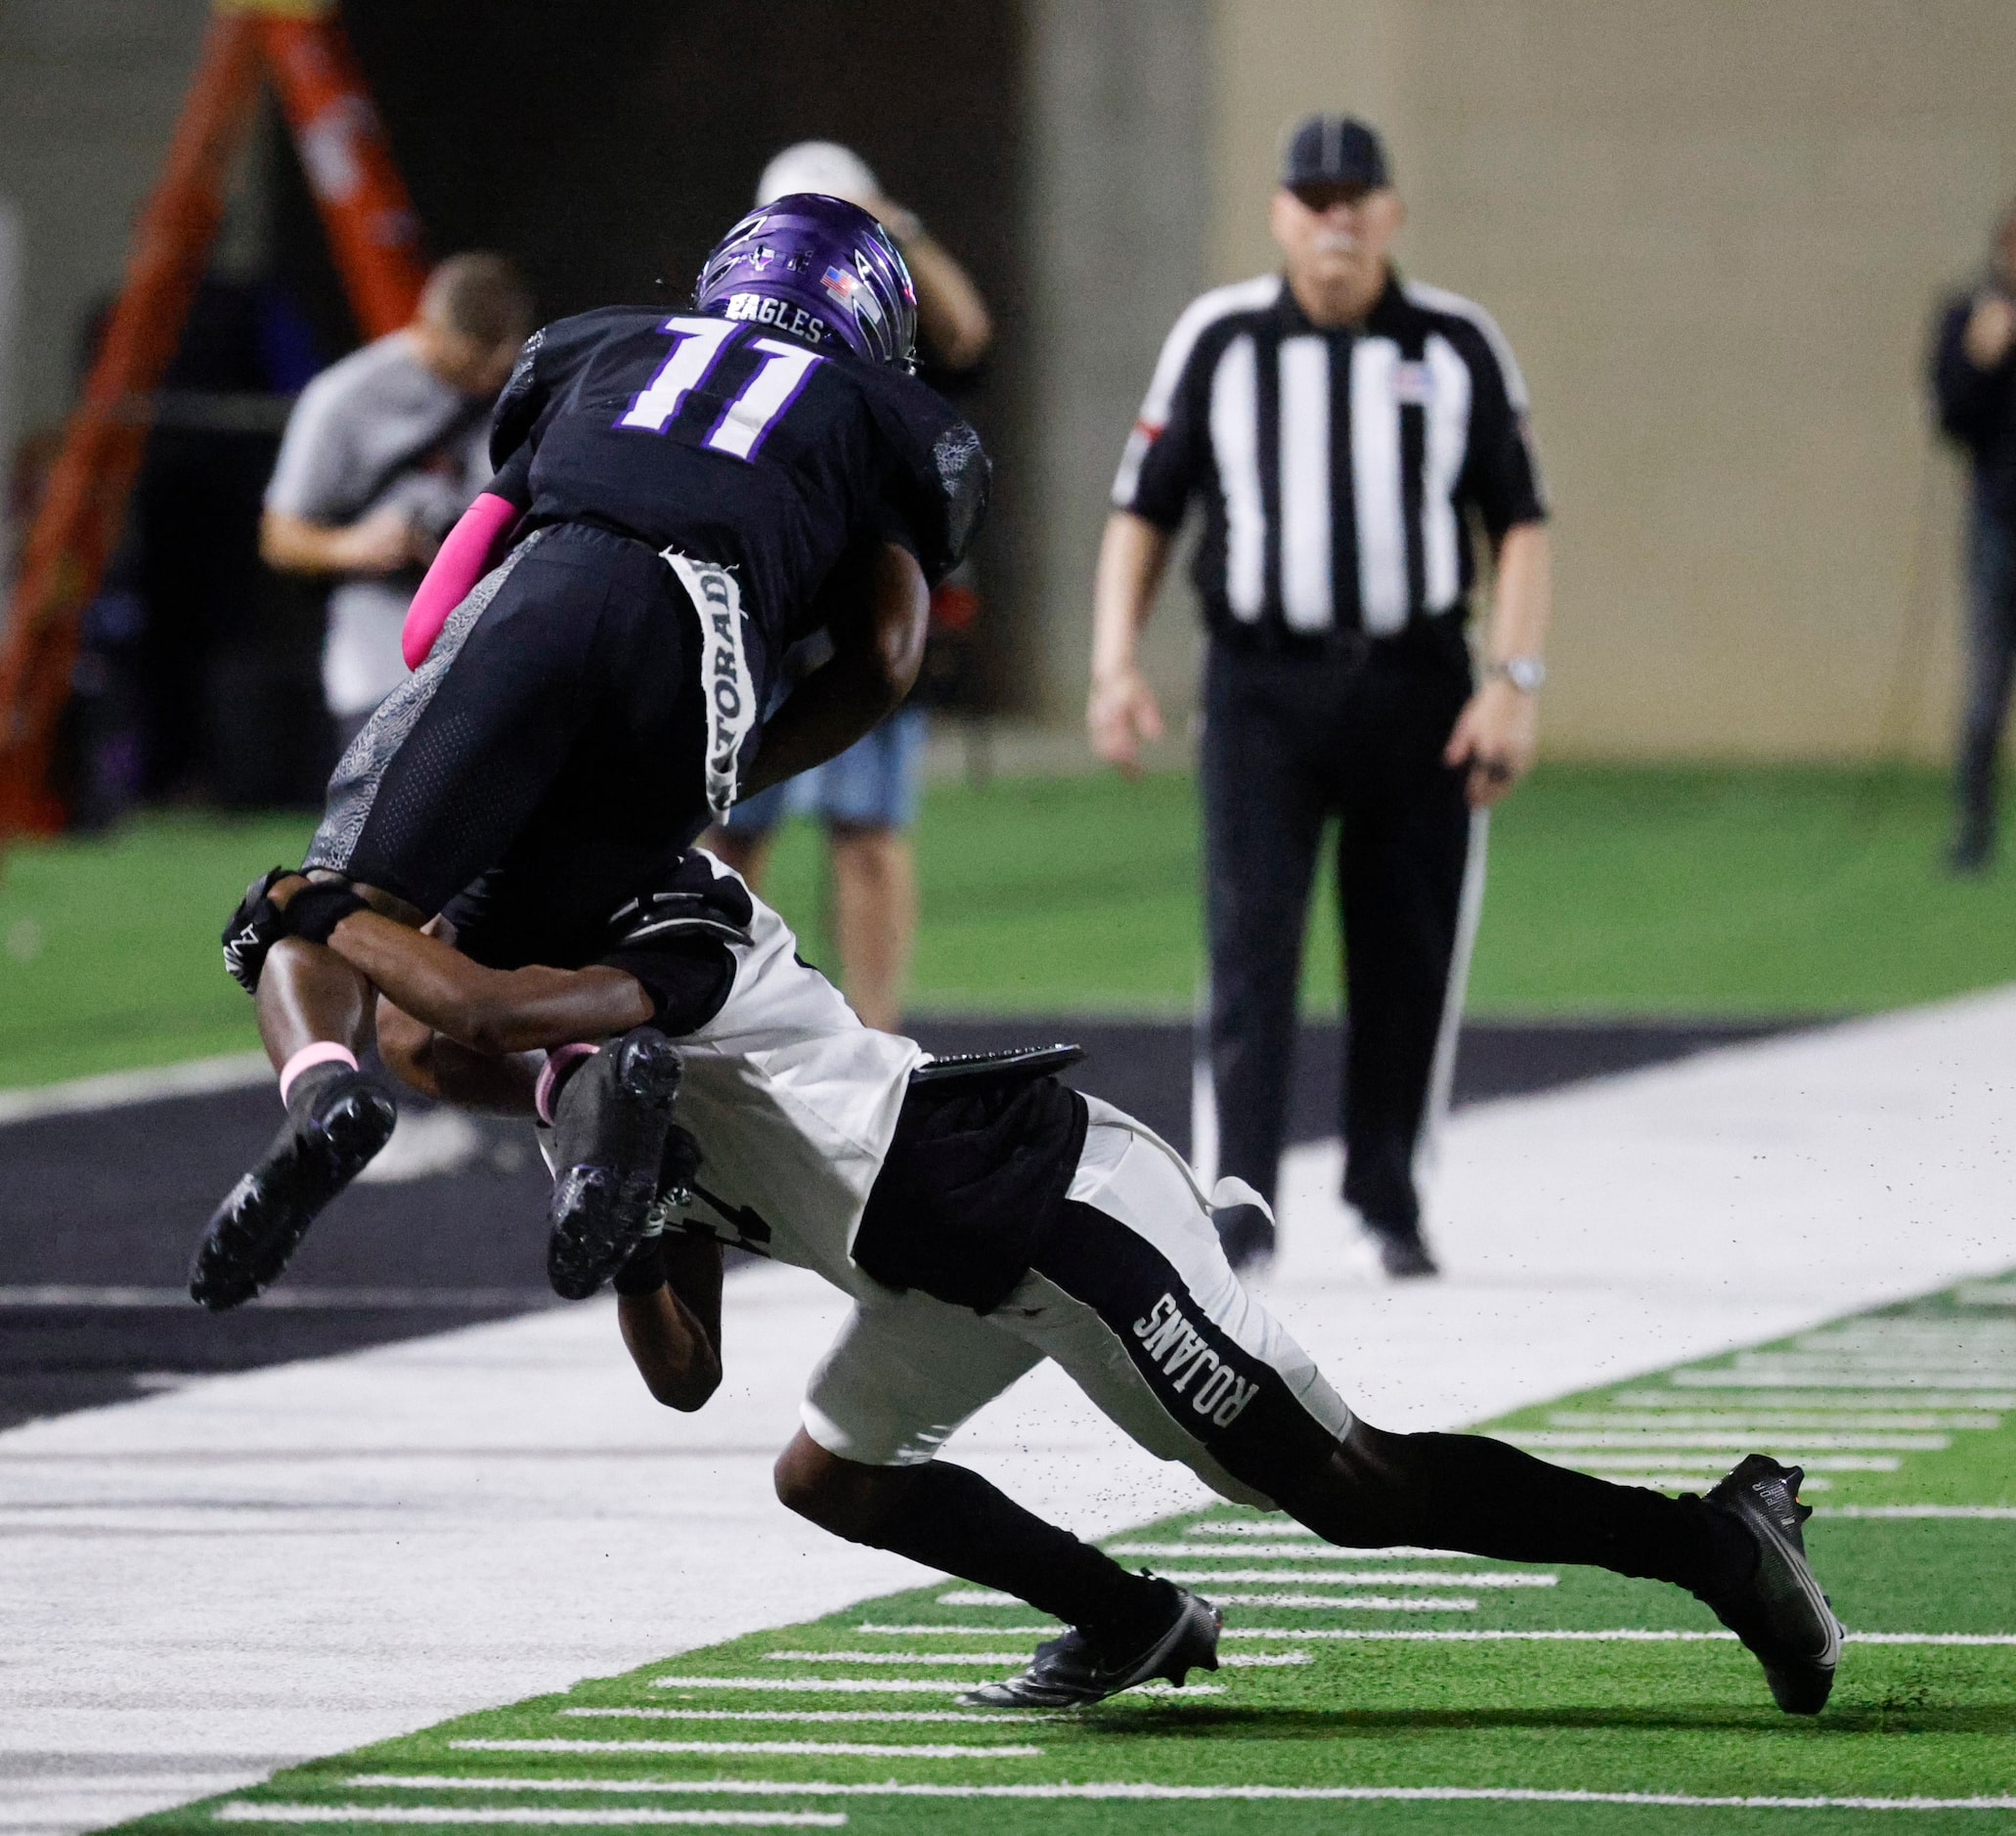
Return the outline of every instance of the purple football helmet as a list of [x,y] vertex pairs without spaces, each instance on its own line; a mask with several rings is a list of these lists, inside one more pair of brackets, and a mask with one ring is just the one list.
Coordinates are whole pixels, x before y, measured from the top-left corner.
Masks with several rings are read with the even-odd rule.
[[916,311],[914,287],[905,262],[881,223],[858,206],[828,195],[805,193],[784,196],[749,213],[729,231],[704,263],[693,300],[696,311],[769,325],[817,342],[836,339],[862,358],[908,372],[914,368]]

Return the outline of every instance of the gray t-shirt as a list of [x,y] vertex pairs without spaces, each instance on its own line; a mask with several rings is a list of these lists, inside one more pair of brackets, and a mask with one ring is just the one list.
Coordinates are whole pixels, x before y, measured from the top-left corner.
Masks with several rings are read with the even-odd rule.
[[[267,508],[320,523],[346,525],[376,509],[395,505],[438,536],[446,531],[489,480],[487,415],[468,415],[468,400],[417,361],[410,334],[402,329],[369,344],[316,376],[302,393],[288,421],[265,501]],[[341,576],[331,592],[322,671],[327,704],[339,717],[368,713],[406,677],[399,639],[404,616],[420,574],[416,571],[386,576]],[[385,468],[401,456],[427,447],[429,433],[453,429],[460,416],[462,431],[432,456],[385,480]]]

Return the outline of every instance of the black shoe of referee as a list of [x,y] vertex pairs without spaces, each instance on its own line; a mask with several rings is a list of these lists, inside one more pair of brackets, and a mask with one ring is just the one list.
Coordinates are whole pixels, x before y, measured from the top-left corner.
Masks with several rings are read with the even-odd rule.
[[1387,1276],[1397,1280],[1427,1278],[1439,1275],[1439,1269],[1428,1250],[1418,1225],[1398,1225],[1366,1218],[1365,1229],[1377,1249],[1382,1269]]
[[634,1029],[588,1059],[566,1080],[555,1103],[552,1145],[555,1181],[549,1215],[548,1278],[555,1292],[567,1299],[587,1298],[621,1268],[639,1243],[658,1189],[666,1140],[680,1081],[680,1059],[670,1038],[647,1025]]
[[1808,1562],[1801,1528],[1813,1511],[1796,1498],[1805,1474],[1798,1466],[1786,1467],[1763,1455],[1747,1456],[1704,1497],[1708,1507],[1733,1518],[1748,1533],[1758,1552],[1755,1565],[1746,1581],[1700,1596],[1761,1663],[1775,1703],[1788,1714],[1819,1714],[1831,1690],[1842,1642],[1842,1630]]
[[982,1684],[957,1696],[963,1706],[1016,1708],[1066,1708],[1086,1706],[1159,1677],[1182,1686],[1190,1668],[1216,1670],[1222,1612],[1214,1604],[1180,1587],[1161,1580],[1171,1599],[1168,1622],[1133,1651],[1117,1654],[1099,1649],[1074,1627],[1038,1646],[1032,1662],[1021,1673],[1001,1682]]
[[236,1185],[209,1221],[191,1268],[191,1296],[208,1310],[220,1313],[252,1298],[279,1278],[315,1218],[371,1161],[390,1138],[398,1116],[391,1096],[373,1077],[344,1066],[312,1067],[294,1082],[285,1124],[258,1164]]

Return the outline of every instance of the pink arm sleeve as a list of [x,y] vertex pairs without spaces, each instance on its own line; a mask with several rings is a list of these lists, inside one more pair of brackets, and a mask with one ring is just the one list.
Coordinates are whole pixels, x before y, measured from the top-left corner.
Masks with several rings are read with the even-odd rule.
[[490,568],[493,553],[521,514],[520,507],[504,498],[487,492],[478,496],[446,537],[410,605],[402,630],[402,650],[408,669],[417,669],[425,659],[450,615]]

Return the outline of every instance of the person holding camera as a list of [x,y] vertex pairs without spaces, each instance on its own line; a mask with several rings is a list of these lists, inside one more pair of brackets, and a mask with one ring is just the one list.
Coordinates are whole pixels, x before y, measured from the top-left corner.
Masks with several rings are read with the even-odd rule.
[[493,253],[467,252],[445,259],[429,277],[413,323],[337,362],[311,381],[292,410],[266,497],[260,534],[261,556],[278,572],[320,579],[329,584],[323,664],[324,693],[341,750],[354,738],[383,698],[407,677],[400,634],[409,604],[437,546],[490,477],[487,447],[491,409],[534,322],[531,296],[509,261]]

